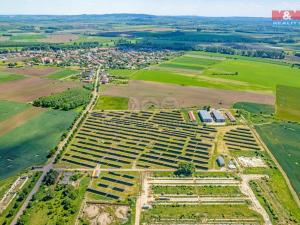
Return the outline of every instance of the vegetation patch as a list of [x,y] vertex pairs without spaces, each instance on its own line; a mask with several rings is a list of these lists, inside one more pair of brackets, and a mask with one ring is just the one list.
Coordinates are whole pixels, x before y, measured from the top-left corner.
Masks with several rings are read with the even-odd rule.
[[300,195],[300,184],[299,175],[298,171],[300,170],[300,154],[299,147],[300,149],[300,144],[298,140],[300,135],[300,124],[295,124],[284,122],[278,122],[270,124],[256,126],[256,129],[272,153],[276,158],[284,170],[292,184],[299,197]]
[[181,185],[183,186],[177,185],[179,186],[153,186],[152,189],[154,193],[154,194],[171,195],[186,195],[213,196],[235,196],[241,193],[238,186],[192,186],[194,185],[186,186]]
[[69,89],[63,92],[51,95],[52,96],[42,97],[38,99],[33,102],[33,105],[39,107],[53,108],[56,109],[69,110],[74,109],[80,106],[84,105],[88,103],[90,98],[90,91],[87,90],[83,88],[72,88],[74,89]]
[[48,37],[42,34],[17,34],[19,35],[14,35],[10,37],[10,40],[13,41],[30,41],[28,42],[36,41],[36,40],[45,38]]
[[73,112],[68,112],[49,110],[29,120],[23,125],[0,137],[0,178],[4,178],[14,174],[21,170],[33,165],[45,162],[47,156],[50,150],[54,148],[60,140],[62,135],[70,126],[74,120],[77,114]]
[[[75,186],[71,185],[64,185],[56,184],[56,181],[49,183],[44,183],[41,187],[39,191],[34,197],[34,201],[31,203],[30,208],[27,208],[23,216],[21,217],[20,222],[22,224],[38,225],[43,224],[48,225],[52,224],[71,225],[75,224],[76,216],[79,212],[80,206],[85,193],[86,188],[89,182],[89,177],[84,177],[78,181],[78,185]],[[46,176],[52,176],[50,173]]]
[[281,119],[287,120],[298,121],[300,122],[300,106],[299,102],[300,92],[300,88],[280,85],[278,85],[276,91],[276,116],[280,118]]
[[54,79],[63,79],[70,76],[77,74],[78,74],[78,71],[70,69],[63,69],[65,70],[61,70],[57,72],[49,74],[48,76],[47,74],[47,78]]
[[263,104],[247,102],[238,102],[233,105],[234,110],[235,109],[242,109],[254,114],[271,114],[275,113],[275,107],[272,105]]
[[[140,70],[134,74],[133,79],[175,84],[191,86],[198,86],[223,89],[236,90],[248,90],[263,92],[275,92],[276,87],[278,84],[289,85],[295,85],[300,87],[300,70],[296,68],[259,59],[254,60],[250,57],[230,57],[226,59],[227,55],[219,54],[210,54],[211,58],[205,59],[200,57],[207,57],[207,53],[198,52],[196,53],[188,53],[188,56],[182,56],[170,61],[160,64],[161,67],[165,67],[163,71],[158,69],[146,70]],[[205,68],[202,74],[195,76],[190,76],[192,75],[183,69],[198,70]],[[223,56],[225,60],[220,60],[218,59]],[[218,76],[217,75],[221,74],[225,76]],[[199,60],[199,64],[195,63]],[[194,57],[189,56],[194,55]]]
[[0,122],[5,120],[12,116],[17,114],[31,107],[30,106],[29,104],[18,103],[9,101],[1,100],[0,101]]
[[28,175],[29,177],[28,181],[25,184],[21,190],[19,190],[15,197],[8,206],[0,215],[0,224],[5,225],[6,225],[10,224],[16,214],[20,208],[23,204],[27,197],[30,192],[40,177],[41,173],[40,172],[36,172],[36,173]]
[[213,221],[214,220],[218,221],[218,223],[223,220],[227,221],[231,219],[239,219],[239,221],[250,219],[254,220],[258,222],[262,222],[261,216],[256,212],[250,209],[245,205],[154,205],[152,209],[147,211],[143,212],[142,217],[142,223],[149,224],[158,223],[175,224],[196,223],[203,222],[209,220]]
[[16,74],[11,74],[3,72],[0,72],[0,84],[3,83],[7,82],[14,81],[21,79],[25,77],[24,75]]
[[100,97],[99,97],[95,106],[94,110],[127,110],[128,108],[129,99],[124,97],[103,96],[102,96]]

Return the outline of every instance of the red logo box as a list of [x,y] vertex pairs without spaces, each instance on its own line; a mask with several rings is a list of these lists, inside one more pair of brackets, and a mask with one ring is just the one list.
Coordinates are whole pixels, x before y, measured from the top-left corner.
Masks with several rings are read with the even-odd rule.
[[275,20],[286,20],[284,21],[293,20],[300,20],[300,10],[273,10],[272,13],[272,19]]

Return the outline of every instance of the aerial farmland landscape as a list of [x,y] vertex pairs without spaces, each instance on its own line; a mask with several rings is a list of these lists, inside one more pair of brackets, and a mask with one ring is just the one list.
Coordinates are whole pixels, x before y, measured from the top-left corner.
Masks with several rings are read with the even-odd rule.
[[170,0],[114,0],[110,1],[84,0],[65,1],[5,0],[0,3],[0,225],[210,225],[300,225],[300,2],[290,0],[274,1],[265,0],[248,2],[240,0],[218,1],[188,0],[184,1]]

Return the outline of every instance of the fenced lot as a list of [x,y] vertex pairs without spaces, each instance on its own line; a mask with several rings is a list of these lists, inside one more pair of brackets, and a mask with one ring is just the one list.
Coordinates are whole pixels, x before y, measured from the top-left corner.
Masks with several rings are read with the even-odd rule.
[[180,111],[139,111],[135,112],[131,111],[109,111],[101,112],[95,111],[89,115],[77,133],[61,161],[64,166],[74,168],[94,168],[98,163],[103,168],[163,168],[176,169],[179,162],[192,162],[197,169],[207,170],[210,157],[210,153],[213,146],[212,142],[215,138],[216,132],[215,128],[203,127],[199,125],[186,123]]

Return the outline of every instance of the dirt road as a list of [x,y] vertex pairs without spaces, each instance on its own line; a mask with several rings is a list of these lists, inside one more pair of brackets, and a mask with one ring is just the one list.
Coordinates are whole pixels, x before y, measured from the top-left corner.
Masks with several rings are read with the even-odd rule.
[[266,225],[272,225],[272,223],[269,217],[269,216],[265,210],[261,205],[256,197],[249,184],[250,181],[260,179],[266,177],[265,175],[241,175],[242,181],[240,188],[242,192],[242,193],[249,197],[252,203],[252,206],[251,206],[253,209],[254,210],[261,214],[264,220],[265,224]]

